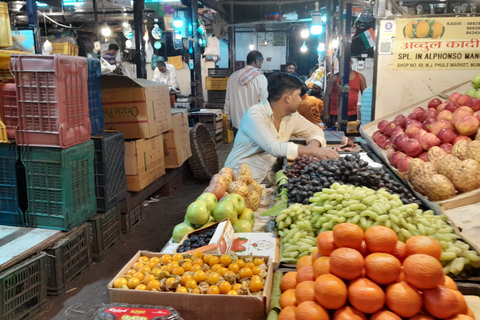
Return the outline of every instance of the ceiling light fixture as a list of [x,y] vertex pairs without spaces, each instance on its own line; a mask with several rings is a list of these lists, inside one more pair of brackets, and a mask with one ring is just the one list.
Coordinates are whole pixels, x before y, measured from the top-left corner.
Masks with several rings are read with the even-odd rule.
[[306,29],[302,29],[300,33],[301,38],[305,39],[309,37],[310,36],[310,32],[309,32],[308,28],[304,28]]
[[184,22],[183,21],[180,17],[179,17],[177,12],[175,12],[174,21],[173,19],[173,24],[175,28],[179,28],[183,27]]
[[101,30],[101,32],[104,37],[109,37],[111,34],[111,30],[105,21],[105,25]]
[[311,34],[316,35],[318,35],[322,33],[323,32],[322,19],[322,14],[319,9],[319,1],[315,2],[316,9],[315,10],[312,14],[312,24],[310,30]]
[[303,43],[300,49],[301,52],[304,53],[308,51],[308,46],[307,48],[306,44],[304,40]]

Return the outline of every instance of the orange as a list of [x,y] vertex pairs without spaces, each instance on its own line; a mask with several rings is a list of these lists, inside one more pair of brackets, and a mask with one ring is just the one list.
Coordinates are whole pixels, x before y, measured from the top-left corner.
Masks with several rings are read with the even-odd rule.
[[302,256],[297,262],[296,267],[297,271],[301,269],[302,267],[311,266],[313,265],[312,256]]
[[473,320],[475,319],[470,316],[465,315],[463,314],[458,314],[453,317],[452,317],[447,320]]
[[420,313],[408,319],[409,320],[435,320],[434,318],[426,314],[422,314]]
[[296,279],[297,285],[302,282],[305,281],[313,281],[315,280],[313,268],[312,266],[306,266],[308,267],[304,267],[297,271],[297,274]]
[[281,308],[284,308],[288,306],[296,306],[296,296],[295,294],[296,290],[294,289],[290,289],[281,294],[280,303]]
[[442,249],[439,243],[434,239],[430,237],[426,236],[415,236],[405,241],[406,249],[406,255],[409,256],[415,254],[426,254],[431,256],[439,260],[442,252]]
[[402,320],[402,318],[398,316],[398,315],[390,311],[386,310],[382,310],[377,312],[371,316],[370,320]]
[[343,223],[336,225],[333,229],[333,236],[335,245],[339,248],[342,247],[347,247],[355,249],[359,249],[363,241],[364,234],[362,229],[358,225],[350,223]]
[[464,297],[462,293],[461,292],[456,290],[452,290],[456,296],[458,301],[459,305],[457,312],[459,314],[467,315],[468,311],[468,307]]
[[375,253],[368,255],[365,259],[366,276],[378,284],[384,285],[389,284],[397,280],[401,272],[401,264],[399,260],[392,255],[384,253]]
[[278,316],[278,320],[296,320],[296,314],[295,316],[296,308],[295,306],[289,306],[287,307],[282,309],[279,314]]
[[353,308],[349,306],[346,306],[342,308],[335,311],[333,318],[333,320],[367,320],[366,316],[362,313],[354,308]]
[[381,288],[376,284],[368,279],[364,278],[360,278],[355,280],[351,282],[348,288],[348,298],[353,307],[361,312],[368,313],[374,313],[380,310],[384,306],[385,302],[385,294]]
[[311,301],[307,301],[298,305],[296,309],[296,320],[329,320],[329,315],[326,309],[324,309],[321,305],[316,302]]
[[356,249],[360,252],[361,255],[365,257],[369,255],[370,253],[370,252],[367,248],[365,241],[362,241],[362,243],[360,247],[360,248]]
[[453,290],[458,290],[458,287],[453,279],[448,276],[445,275],[444,278],[444,282],[440,284],[442,285]]
[[280,287],[281,287],[281,291],[284,292],[288,290],[289,289],[295,289],[297,282],[296,280],[297,272],[289,272],[285,274],[284,274],[281,280]]
[[319,251],[322,256],[330,256],[330,255],[336,248],[334,241],[333,235],[333,231],[327,231],[320,233],[317,237],[317,247]]
[[398,237],[394,230],[387,227],[381,226],[373,226],[366,230],[365,235],[365,240],[367,248],[370,252],[374,252],[393,253],[397,244]]
[[330,273],[330,258],[328,257],[320,257],[314,261],[313,267],[314,269],[314,277],[316,278],[321,275]]
[[459,302],[453,290],[442,286],[438,286],[433,289],[423,290],[424,309],[432,316],[436,318],[445,319],[453,316],[457,313],[459,306]]
[[422,297],[420,293],[416,288],[409,284],[405,282],[396,282],[388,286],[386,290],[386,303],[390,310],[396,313],[402,317],[411,317],[417,314],[421,310],[422,306]]
[[397,282],[401,282],[402,281],[406,282],[405,277],[403,270],[403,266],[402,268],[400,274],[397,280]]
[[397,242],[394,252],[391,254],[394,256],[401,262],[407,257],[406,250],[406,246],[404,242],[398,241]]
[[313,281],[305,281],[298,284],[295,289],[295,296],[297,305],[303,302],[308,301],[315,301],[315,297],[314,286],[315,282]]
[[469,307],[467,310],[467,316],[471,317],[471,318],[475,319],[475,316],[473,312]]
[[343,279],[352,280],[358,278],[361,274],[364,267],[364,258],[357,250],[349,248],[340,248],[335,250],[334,250],[330,256],[330,267],[331,273]]
[[320,276],[315,280],[314,285],[314,292],[316,301],[324,307],[328,309],[337,309],[345,305],[347,298],[347,287],[343,281],[339,278],[331,274],[325,274]]
[[415,254],[406,258],[403,263],[403,270],[405,277],[406,281],[419,289],[432,289],[439,285],[443,279],[443,271],[441,263],[436,259],[431,256],[423,254]]
[[320,250],[316,249],[312,252],[311,257],[312,255],[312,261],[314,261],[322,256],[319,251]]

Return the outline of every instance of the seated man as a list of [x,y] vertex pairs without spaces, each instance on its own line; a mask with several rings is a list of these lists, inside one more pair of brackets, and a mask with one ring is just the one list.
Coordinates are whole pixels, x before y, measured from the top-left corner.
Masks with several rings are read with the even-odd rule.
[[155,68],[154,73],[153,81],[159,82],[164,84],[168,84],[170,89],[171,90],[176,91],[174,90],[179,91],[179,85],[177,79],[176,69],[175,68],[172,64],[166,63],[163,61],[158,61]]
[[[248,109],[241,120],[239,131],[235,139],[233,148],[228,157],[225,166],[237,170],[244,163],[250,166],[253,179],[261,184],[268,175],[271,184],[271,173],[269,174],[278,157],[285,157],[292,161],[299,156],[312,156],[322,159],[339,158],[338,153],[331,149],[327,149],[323,131],[315,125],[296,112],[301,99],[301,89],[304,85],[298,77],[284,73],[277,73],[270,77],[268,83],[268,100],[262,101]],[[306,138],[307,145],[303,146],[287,141],[293,136]]]
[[[298,112],[304,117],[312,123],[317,125],[322,122],[321,118],[323,109],[323,101],[313,96],[306,93],[301,97],[302,99],[298,107]],[[307,91],[306,85],[303,89],[302,93]]]

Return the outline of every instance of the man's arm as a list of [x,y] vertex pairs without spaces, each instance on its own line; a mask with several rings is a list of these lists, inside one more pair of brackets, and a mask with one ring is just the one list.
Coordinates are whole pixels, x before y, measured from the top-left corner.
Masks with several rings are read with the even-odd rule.
[[360,77],[360,88],[362,95],[367,86],[366,85],[366,80],[364,76],[360,73],[358,73]]
[[160,74],[161,74],[159,70],[158,71],[158,67],[157,66],[154,70],[154,73],[152,81],[160,82]]
[[257,77],[258,81],[259,93],[259,101],[262,101],[267,99],[268,97],[268,82],[265,76],[263,75]]
[[331,102],[333,89],[335,85],[336,80],[338,76],[337,74],[333,74],[335,75],[331,75],[327,83],[326,92],[325,92],[323,108],[323,118],[324,122],[328,122],[328,120],[330,113]]
[[224,110],[224,114],[226,114],[229,121],[231,121],[230,112],[230,99],[231,85],[230,78],[227,84],[226,92]]
[[170,78],[170,86],[171,86],[176,89],[179,89],[179,85],[177,80],[177,76],[176,69],[173,65],[169,65],[172,66],[169,68]]
[[313,140],[318,141],[320,147],[326,147],[326,141],[324,137],[324,133],[322,129],[317,126],[300,115],[298,114],[292,114],[291,117],[293,118],[292,121],[295,121],[295,126],[294,130],[292,134],[297,137],[300,137],[306,139],[308,144]]

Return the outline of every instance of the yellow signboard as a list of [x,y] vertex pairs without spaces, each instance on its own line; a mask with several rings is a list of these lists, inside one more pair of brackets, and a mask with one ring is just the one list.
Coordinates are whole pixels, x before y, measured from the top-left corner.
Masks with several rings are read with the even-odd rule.
[[394,58],[393,70],[465,70],[480,69],[480,17],[459,17],[454,18],[411,19],[398,19],[396,23],[396,32],[393,50]]

